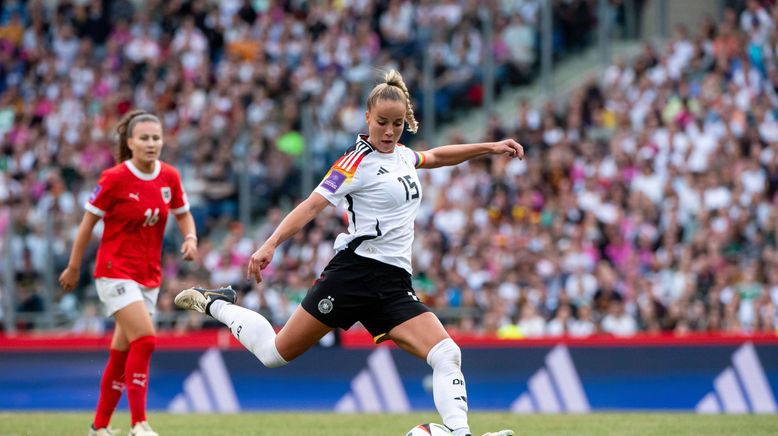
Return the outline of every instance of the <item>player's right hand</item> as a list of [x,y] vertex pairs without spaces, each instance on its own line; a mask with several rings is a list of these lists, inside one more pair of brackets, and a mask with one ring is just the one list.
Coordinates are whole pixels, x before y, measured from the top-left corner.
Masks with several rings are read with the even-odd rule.
[[80,273],[80,269],[68,266],[61,274],[59,278],[59,283],[64,290],[69,291],[73,290],[78,281]]
[[262,281],[261,270],[265,269],[272,259],[274,253],[275,247],[268,246],[267,244],[263,244],[260,248],[253,253],[248,264],[247,275],[248,279],[254,278],[257,284]]

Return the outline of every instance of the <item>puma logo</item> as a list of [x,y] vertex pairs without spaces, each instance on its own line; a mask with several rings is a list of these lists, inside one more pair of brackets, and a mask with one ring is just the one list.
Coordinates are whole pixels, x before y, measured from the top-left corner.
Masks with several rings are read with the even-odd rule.
[[129,193],[129,198],[133,199],[137,201],[140,201],[139,197],[139,193]]
[[145,387],[146,385],[146,379],[144,378],[133,378],[132,383],[141,387]]

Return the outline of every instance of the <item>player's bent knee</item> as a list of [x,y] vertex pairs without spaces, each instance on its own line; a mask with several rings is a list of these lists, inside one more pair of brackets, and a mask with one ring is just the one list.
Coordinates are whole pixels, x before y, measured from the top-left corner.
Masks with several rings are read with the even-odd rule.
[[275,368],[283,366],[289,363],[279,354],[273,341],[271,343],[267,345],[260,348],[256,354],[258,358],[263,365],[268,368]]
[[428,354],[427,359],[427,363],[434,368],[439,365],[454,365],[457,367],[461,367],[461,350],[455,342],[450,338],[446,338],[434,346],[433,347]]

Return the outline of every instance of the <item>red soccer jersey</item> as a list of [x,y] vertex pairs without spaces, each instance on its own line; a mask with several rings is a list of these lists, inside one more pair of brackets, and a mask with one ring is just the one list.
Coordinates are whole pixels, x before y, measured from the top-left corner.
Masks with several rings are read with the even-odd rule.
[[150,174],[142,173],[128,160],[103,172],[94,190],[85,206],[86,210],[103,218],[104,228],[102,239],[98,250],[94,277],[131,279],[149,288],[159,287],[161,282],[161,255],[163,235],[169,212],[176,214],[186,213],[190,208],[177,170],[168,164],[157,161],[154,172]]

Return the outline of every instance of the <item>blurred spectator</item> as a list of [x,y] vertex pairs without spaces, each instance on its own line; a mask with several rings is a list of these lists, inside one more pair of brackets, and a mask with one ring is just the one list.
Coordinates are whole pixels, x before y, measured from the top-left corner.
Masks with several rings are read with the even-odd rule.
[[573,320],[570,327],[570,335],[574,337],[585,337],[597,333],[597,328],[591,317],[591,310],[589,306],[580,306],[578,309],[577,319]]
[[544,335],[546,328],[546,322],[544,318],[537,313],[537,310],[534,304],[528,302],[524,304],[521,310],[521,315],[517,324],[520,331],[524,337],[532,338],[533,337],[539,337]]
[[570,335],[574,320],[572,317],[572,311],[570,306],[565,304],[566,305],[560,305],[557,309],[556,316],[547,323],[545,335],[549,336],[563,336]]
[[633,317],[626,312],[622,301],[615,300],[610,303],[608,313],[602,320],[602,331],[617,336],[630,336],[635,334],[637,330],[637,325]]
[[105,333],[105,318],[101,315],[98,314],[98,310],[96,305],[92,303],[87,303],[83,308],[80,316],[75,321],[71,330],[73,333],[94,335],[101,335]]
[[526,23],[520,14],[516,14],[507,19],[509,20],[499,35],[499,40],[504,43],[508,50],[506,58],[507,73],[509,82],[516,84],[521,83],[526,81],[530,75],[531,70],[535,63],[536,31],[533,27]]

